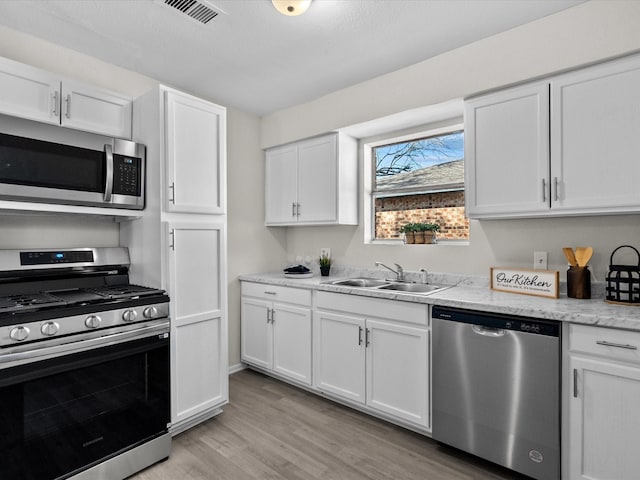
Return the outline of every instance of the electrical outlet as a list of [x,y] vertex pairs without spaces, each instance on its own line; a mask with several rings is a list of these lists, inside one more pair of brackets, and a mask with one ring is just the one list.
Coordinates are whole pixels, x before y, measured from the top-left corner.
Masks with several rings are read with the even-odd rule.
[[320,249],[320,256],[323,257],[321,256],[331,257],[331,249],[326,247]]
[[546,270],[548,267],[547,252],[534,252],[534,269],[537,269]]

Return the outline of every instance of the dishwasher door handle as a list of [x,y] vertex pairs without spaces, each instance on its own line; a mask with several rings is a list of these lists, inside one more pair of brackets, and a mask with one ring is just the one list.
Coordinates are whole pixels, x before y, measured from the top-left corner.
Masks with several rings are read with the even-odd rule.
[[505,335],[505,330],[503,329],[489,327],[478,325],[472,325],[473,331],[477,334],[490,337],[501,337]]

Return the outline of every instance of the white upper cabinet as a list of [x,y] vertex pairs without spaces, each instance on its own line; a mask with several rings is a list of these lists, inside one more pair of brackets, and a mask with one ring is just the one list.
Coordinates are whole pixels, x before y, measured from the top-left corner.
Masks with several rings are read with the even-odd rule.
[[60,77],[36,68],[0,57],[0,112],[4,114],[52,124],[60,124]]
[[172,212],[218,214],[225,214],[225,187],[226,181],[225,162],[219,160],[226,158],[226,109],[222,107],[176,91],[165,91],[166,113],[165,122],[167,201],[166,210]]
[[640,212],[640,163],[636,161],[640,156],[640,81],[640,57],[634,56],[560,75],[544,81],[513,88],[465,101],[465,147],[467,195],[467,214],[472,218],[484,218],[600,214]]
[[589,68],[561,76],[551,81],[551,119],[553,127],[551,141],[551,176],[554,187],[557,181],[557,196],[555,190],[551,209],[561,212],[578,213],[640,211],[640,114],[640,57],[633,57]]
[[296,221],[298,151],[296,144],[267,150],[265,171],[266,179],[265,204],[265,221],[267,225],[287,224]]
[[132,106],[131,98],[126,97],[87,85],[79,82],[63,80],[61,91],[61,125],[80,130],[121,138],[131,138]]
[[342,134],[330,134],[267,150],[265,157],[266,164],[265,209],[265,225],[286,225],[357,224],[357,141]]
[[549,169],[549,84],[545,82],[509,89],[467,101],[465,108],[466,210],[470,217],[501,214],[524,214],[549,209],[548,181]]
[[126,96],[61,77],[46,71],[0,57],[0,113],[35,121],[58,125],[108,136],[130,139],[132,123],[132,99]]

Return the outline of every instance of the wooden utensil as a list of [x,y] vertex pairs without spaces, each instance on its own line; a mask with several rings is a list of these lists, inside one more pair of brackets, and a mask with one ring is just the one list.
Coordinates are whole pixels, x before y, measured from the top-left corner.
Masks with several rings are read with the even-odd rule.
[[592,256],[593,252],[593,247],[576,247],[575,257],[577,262],[578,267],[585,267],[588,263]]
[[578,266],[578,264],[573,249],[569,247],[563,247],[563,252],[566,258],[571,266]]

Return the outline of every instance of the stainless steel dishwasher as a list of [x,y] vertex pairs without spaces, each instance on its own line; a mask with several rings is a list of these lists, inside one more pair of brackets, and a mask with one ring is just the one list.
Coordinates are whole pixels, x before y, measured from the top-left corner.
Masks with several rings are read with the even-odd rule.
[[432,435],[434,439],[540,480],[560,480],[560,324],[556,322],[434,306],[432,312],[433,345],[432,350],[432,392],[433,410]]

